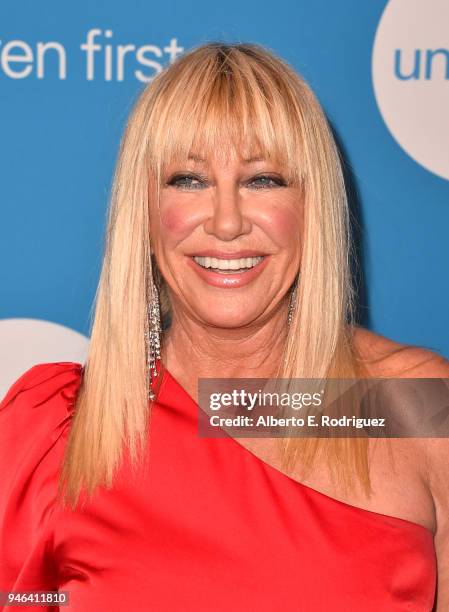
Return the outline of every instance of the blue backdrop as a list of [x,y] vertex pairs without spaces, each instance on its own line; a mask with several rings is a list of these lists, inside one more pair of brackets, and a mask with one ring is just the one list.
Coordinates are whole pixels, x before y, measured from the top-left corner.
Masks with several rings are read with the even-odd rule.
[[[351,201],[361,227],[360,237],[364,278],[362,323],[368,327],[398,341],[427,346],[449,357],[449,289],[447,281],[449,265],[449,180],[421,164],[401,146],[382,116],[375,96],[372,69],[374,39],[387,3],[383,0],[358,1],[282,0],[264,5],[258,0],[188,3],[178,0],[151,3],[141,0],[78,2],[18,0],[0,4],[0,102],[2,179],[0,183],[1,221],[0,253],[1,277],[0,324],[15,319],[52,322],[88,336],[90,310],[99,276],[107,204],[120,136],[132,104],[148,79],[185,49],[210,40],[257,42],[267,46],[290,62],[311,84],[327,113],[346,159]],[[89,38],[97,45],[90,66],[85,45]],[[5,340],[0,348],[0,357],[5,364],[10,351]],[[412,73],[411,57],[404,58],[403,72]],[[57,347],[52,347],[57,360]]]

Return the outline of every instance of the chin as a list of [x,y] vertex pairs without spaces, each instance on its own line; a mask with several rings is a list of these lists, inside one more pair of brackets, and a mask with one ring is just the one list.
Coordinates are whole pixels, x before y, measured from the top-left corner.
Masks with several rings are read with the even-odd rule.
[[204,316],[198,312],[197,315],[198,319],[204,323],[204,325],[208,325],[226,329],[238,328],[243,327],[252,323],[254,319],[253,317],[243,316],[242,310],[234,314],[226,313],[221,314],[214,310],[213,317],[211,317],[211,312],[204,313]]

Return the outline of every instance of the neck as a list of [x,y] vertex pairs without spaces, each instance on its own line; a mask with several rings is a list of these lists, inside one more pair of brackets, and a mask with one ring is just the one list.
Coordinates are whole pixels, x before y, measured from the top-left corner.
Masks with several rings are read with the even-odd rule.
[[162,361],[171,374],[190,392],[195,388],[199,377],[221,378],[272,377],[276,374],[282,355],[287,333],[287,310],[283,304],[267,321],[238,328],[222,328],[202,323],[185,314],[174,311],[170,328],[164,332],[161,354]]

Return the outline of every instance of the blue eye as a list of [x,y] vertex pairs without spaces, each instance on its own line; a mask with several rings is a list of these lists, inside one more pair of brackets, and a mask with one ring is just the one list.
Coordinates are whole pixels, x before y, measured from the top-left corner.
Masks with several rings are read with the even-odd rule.
[[200,189],[204,188],[204,183],[201,178],[191,174],[179,174],[171,178],[167,183],[167,185],[173,186],[179,189],[192,190]]
[[285,186],[286,184],[284,180],[279,177],[274,177],[267,175],[260,175],[255,177],[248,182],[248,185],[255,189],[261,189],[274,187]]
[[[166,185],[175,187],[176,189],[185,190],[199,190],[207,187],[207,178],[199,175],[186,173],[181,173],[173,176],[167,181]],[[253,177],[246,182],[246,186],[252,189],[265,189],[285,186],[287,184],[283,178],[279,176],[271,176],[267,174],[264,174]]]

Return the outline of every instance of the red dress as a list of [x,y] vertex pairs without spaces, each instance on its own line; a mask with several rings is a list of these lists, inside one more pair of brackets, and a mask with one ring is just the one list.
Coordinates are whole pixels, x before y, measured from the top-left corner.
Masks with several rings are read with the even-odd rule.
[[[427,612],[432,609],[436,585],[436,561],[432,532],[414,522],[366,510],[336,500],[296,481],[256,457],[231,437],[199,438],[197,434],[197,404],[167,371],[151,420],[150,467],[133,476],[125,459],[112,491],[101,487],[83,511],[62,509],[55,502],[57,479],[83,369],[79,363],[60,362],[33,366],[14,383],[0,404],[0,591],[68,590],[70,603],[60,609],[77,612],[153,611],[158,612],[319,612],[330,610],[334,612]],[[54,610],[58,607],[20,607],[21,610]],[[4,611],[19,609],[5,605]]]

